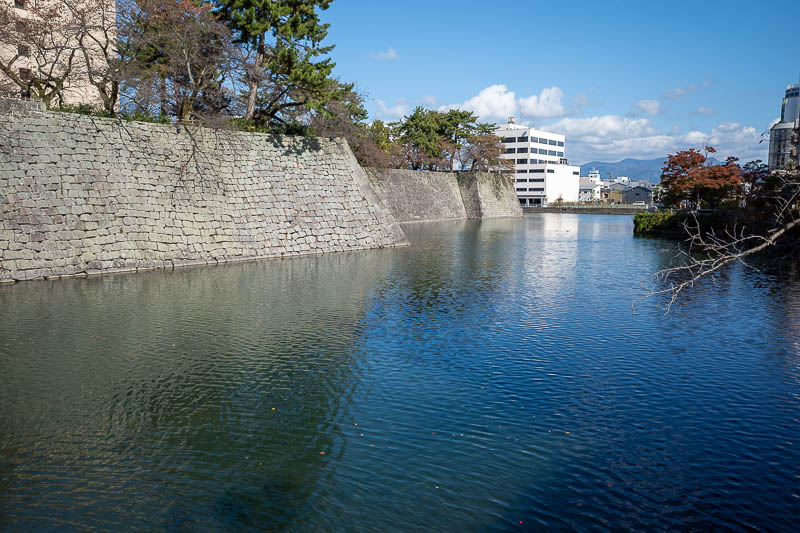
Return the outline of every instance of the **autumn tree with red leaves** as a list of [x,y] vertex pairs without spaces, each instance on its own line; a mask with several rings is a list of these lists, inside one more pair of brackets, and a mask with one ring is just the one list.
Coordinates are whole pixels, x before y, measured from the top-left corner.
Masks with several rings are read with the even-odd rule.
[[681,151],[674,154],[670,154],[661,174],[661,182],[666,191],[664,201],[666,205],[675,206],[684,206],[697,209],[702,207],[717,208],[722,200],[732,195],[742,183],[742,172],[740,167],[737,163],[738,158],[730,157],[722,164],[712,164],[707,155],[717,152],[713,147],[705,146],[705,153],[692,149]]

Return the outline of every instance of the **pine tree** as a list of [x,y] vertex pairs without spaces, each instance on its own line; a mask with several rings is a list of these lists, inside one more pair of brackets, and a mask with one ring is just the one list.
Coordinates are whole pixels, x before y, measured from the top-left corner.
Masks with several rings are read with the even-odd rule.
[[247,54],[243,75],[247,96],[245,119],[260,125],[287,125],[294,113],[304,109],[322,109],[331,95],[332,81],[329,77],[335,64],[326,56],[334,47],[320,45],[327,35],[328,25],[320,22],[318,11],[327,9],[333,0],[216,0],[217,11],[232,29]]

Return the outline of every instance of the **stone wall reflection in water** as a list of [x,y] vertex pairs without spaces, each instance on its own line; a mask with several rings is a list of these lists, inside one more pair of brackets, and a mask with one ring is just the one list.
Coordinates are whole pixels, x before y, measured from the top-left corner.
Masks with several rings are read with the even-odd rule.
[[700,286],[680,313],[667,316],[650,302],[631,312],[632,287],[670,259],[663,242],[633,238],[628,217],[541,215],[518,220],[466,221],[405,226],[410,248],[264,262],[154,274],[19,285],[0,289],[0,523],[16,528],[80,525],[127,529],[437,530],[482,531],[521,528],[703,529],[744,525],[789,531],[795,518],[800,457],[796,445],[800,404],[800,324],[797,286],[745,269],[733,269],[716,288]]
[[[129,526],[131,509],[149,508],[147,516],[138,517],[167,527],[199,521],[232,526],[298,520],[313,501],[314,488],[326,470],[319,451],[334,453],[342,446],[336,431],[336,412],[344,406],[359,378],[355,367],[366,293],[389,264],[390,255],[380,252],[373,254],[341,254],[290,261],[266,262],[135,276],[128,275],[18,286],[0,293],[0,308],[14,312],[5,316],[1,346],[3,456],[6,474],[2,482],[4,516],[14,523],[51,516],[55,523],[77,519],[89,525],[113,523]],[[37,479],[48,478],[44,494]]]

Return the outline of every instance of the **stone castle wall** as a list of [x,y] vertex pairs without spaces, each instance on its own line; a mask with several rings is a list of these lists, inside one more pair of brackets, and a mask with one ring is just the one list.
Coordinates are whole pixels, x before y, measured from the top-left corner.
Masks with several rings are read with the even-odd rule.
[[443,172],[422,172],[407,170],[366,168],[365,170],[376,192],[396,219],[401,222],[443,220],[468,218],[462,198],[459,186],[454,174]]
[[465,206],[470,205],[467,210],[469,218],[493,218],[520,217],[524,214],[515,190],[513,177],[498,174],[480,173],[459,173],[458,178],[461,194],[464,199]]
[[442,172],[426,172],[391,169],[365,169],[375,191],[398,222],[404,222],[476,218],[518,217],[523,215],[511,178],[495,174],[462,172],[458,173]]
[[390,246],[408,243],[402,231],[375,191],[344,140],[287,137],[209,130],[204,128],[128,122],[46,111],[36,104],[0,100],[0,281],[46,278],[116,271],[127,271]]

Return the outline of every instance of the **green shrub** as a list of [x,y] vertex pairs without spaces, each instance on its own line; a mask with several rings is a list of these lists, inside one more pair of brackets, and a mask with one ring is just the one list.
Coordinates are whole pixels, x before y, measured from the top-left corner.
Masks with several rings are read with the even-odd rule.
[[634,217],[634,234],[647,234],[656,231],[672,230],[679,229],[686,218],[685,216],[676,214],[672,211],[661,211],[657,212],[639,212]]

